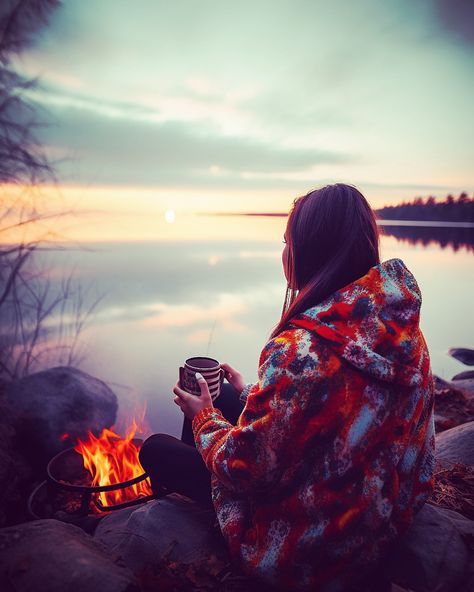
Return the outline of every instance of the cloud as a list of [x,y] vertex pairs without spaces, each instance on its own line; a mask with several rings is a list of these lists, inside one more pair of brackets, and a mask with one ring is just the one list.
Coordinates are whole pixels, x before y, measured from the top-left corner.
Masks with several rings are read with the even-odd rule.
[[91,103],[71,95],[65,95],[64,105],[59,99],[50,108],[52,124],[36,134],[49,150],[70,152],[70,162],[59,163],[58,173],[66,181],[91,181],[97,183],[127,185],[148,185],[153,184],[238,186],[248,184],[245,177],[252,174],[265,176],[283,172],[303,172],[323,164],[333,164],[355,161],[354,155],[317,148],[282,147],[256,137],[223,135],[204,122],[156,121],[151,110],[128,104],[98,102],[94,109]]
[[[67,153],[72,160],[59,163],[60,179],[79,183],[204,188],[281,189],[299,193],[307,185],[345,179],[356,184],[363,177],[376,187],[407,187],[417,185],[472,185],[469,119],[472,60],[468,41],[472,36],[469,2],[441,0],[379,2],[375,0],[294,2],[244,1],[237,4],[185,1],[166,4],[143,0],[139,13],[130,5],[109,0],[97,0],[91,12],[81,3],[68,3],[55,12],[41,42],[19,62],[26,74],[40,74],[46,85],[36,98],[51,109],[59,124],[43,133],[52,157]],[[464,40],[456,47],[452,39]]]

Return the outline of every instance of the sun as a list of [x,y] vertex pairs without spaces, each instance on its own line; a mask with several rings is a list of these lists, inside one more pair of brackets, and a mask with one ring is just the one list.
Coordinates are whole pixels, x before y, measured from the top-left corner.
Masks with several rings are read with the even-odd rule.
[[174,210],[171,209],[167,209],[164,215],[166,223],[172,224],[175,220],[175,214]]

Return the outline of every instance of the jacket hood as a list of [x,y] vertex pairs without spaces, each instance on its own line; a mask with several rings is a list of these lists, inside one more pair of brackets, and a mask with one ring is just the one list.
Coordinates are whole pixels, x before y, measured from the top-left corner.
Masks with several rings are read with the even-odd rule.
[[411,386],[421,384],[422,378],[420,367],[420,345],[425,346],[424,338],[419,328],[419,321],[421,302],[421,293],[413,275],[407,268],[402,260],[395,257],[371,268],[364,276],[345,286],[317,305],[308,309],[291,319],[291,325],[304,328],[315,333],[342,358],[362,371],[380,380]]

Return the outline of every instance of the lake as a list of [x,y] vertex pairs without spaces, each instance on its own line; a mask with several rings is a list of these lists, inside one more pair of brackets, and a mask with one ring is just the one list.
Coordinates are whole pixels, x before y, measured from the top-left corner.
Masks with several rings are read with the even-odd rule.
[[[178,367],[188,356],[209,355],[239,368],[248,383],[256,379],[259,354],[281,314],[286,285],[281,262],[282,238],[287,218],[195,216],[185,222],[195,228],[189,239],[173,239],[171,231],[165,239],[150,242],[82,244],[80,248],[42,253],[44,263],[50,270],[51,282],[59,284],[75,266],[75,279],[88,291],[83,297],[85,307],[102,297],[80,335],[79,351],[84,356],[78,367],[108,383],[119,398],[121,417],[129,416],[135,404],[147,401],[147,417],[152,430],[180,436],[182,413],[174,403],[172,390],[178,375]],[[430,351],[433,371],[440,377],[448,379],[467,368],[447,354],[448,347],[473,347],[472,307],[474,247],[473,228],[436,227],[436,223],[418,226],[407,223],[398,226],[393,221],[384,227],[381,239],[382,260],[400,257],[417,278],[422,294],[421,325]]]

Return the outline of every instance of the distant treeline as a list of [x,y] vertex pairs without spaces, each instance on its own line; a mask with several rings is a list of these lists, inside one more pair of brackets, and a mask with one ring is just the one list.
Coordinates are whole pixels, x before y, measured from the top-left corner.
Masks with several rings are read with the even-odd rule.
[[394,220],[411,220],[442,221],[465,222],[474,222],[474,197],[469,197],[467,193],[463,192],[456,199],[453,195],[449,195],[442,201],[438,201],[432,195],[426,198],[418,197],[410,202],[404,202],[398,205],[392,206],[386,206],[377,210],[377,214],[381,219]]

